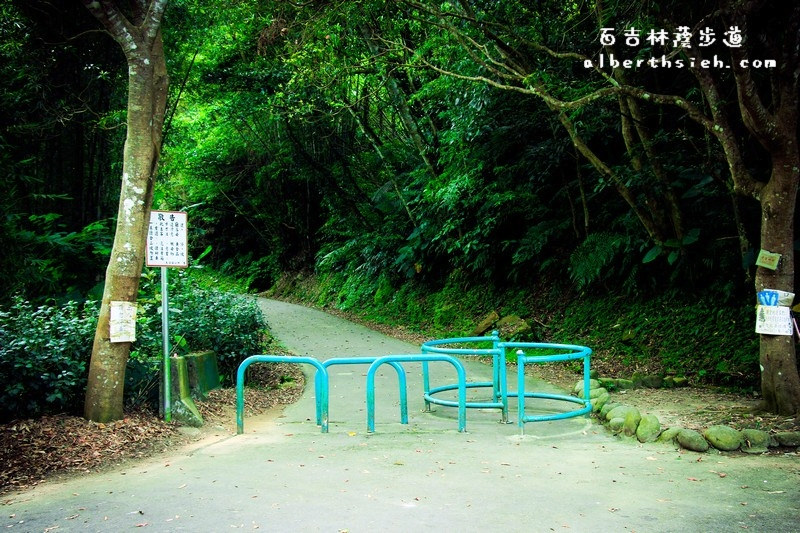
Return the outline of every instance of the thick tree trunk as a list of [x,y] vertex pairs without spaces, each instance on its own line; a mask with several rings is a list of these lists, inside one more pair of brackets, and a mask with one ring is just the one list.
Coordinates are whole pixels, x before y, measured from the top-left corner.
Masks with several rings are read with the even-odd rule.
[[[774,271],[759,266],[756,276],[756,290],[771,289],[794,292],[794,216],[799,177],[797,150],[792,153],[774,157],[772,177],[760,197],[762,209],[761,247],[766,250],[781,254],[779,268]],[[798,372],[794,338],[790,336],[761,335],[760,350],[761,386],[765,409],[778,414],[791,415],[800,412],[800,376]]]
[[112,301],[136,302],[138,290],[146,249],[146,240],[154,183],[159,156],[165,112],[168,81],[160,31],[155,29],[151,40],[141,38],[143,34],[122,29],[120,34],[113,34],[125,51],[129,68],[129,89],[127,115],[127,134],[123,158],[123,174],[115,238],[106,274],[105,286],[90,364],[84,414],[87,419],[104,422],[122,418],[124,380],[131,342],[112,343],[110,339],[110,309]]

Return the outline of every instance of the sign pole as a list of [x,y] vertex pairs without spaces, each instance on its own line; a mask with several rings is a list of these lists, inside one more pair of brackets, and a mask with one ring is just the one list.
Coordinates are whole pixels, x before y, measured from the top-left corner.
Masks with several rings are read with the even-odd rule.
[[188,267],[187,238],[187,216],[186,212],[161,211],[151,211],[147,242],[147,252],[146,265],[152,267],[161,267],[162,319],[163,373],[164,420],[170,423],[172,416],[171,359],[170,355],[169,322],[168,267],[184,268]]
[[168,313],[169,309],[168,298],[168,271],[167,267],[161,266],[161,273],[162,311],[162,333],[163,355],[164,403],[164,418],[166,422],[171,422],[171,370],[170,357],[169,334],[169,318]]

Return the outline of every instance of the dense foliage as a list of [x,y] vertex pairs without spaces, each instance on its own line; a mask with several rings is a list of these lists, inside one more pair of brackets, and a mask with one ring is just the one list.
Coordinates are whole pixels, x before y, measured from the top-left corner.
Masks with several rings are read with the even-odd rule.
[[89,352],[96,322],[96,306],[89,304],[81,306],[74,302],[69,302],[62,306],[34,306],[28,302],[17,298],[11,306],[0,311],[0,399],[0,420],[65,411],[75,411],[75,407],[81,404],[86,384],[86,375]]
[[[639,358],[657,359],[664,371],[683,370],[715,381],[755,383],[758,356],[752,318],[754,264],[760,241],[759,203],[735,194],[730,149],[693,118],[739,112],[738,94],[730,69],[705,69],[715,79],[719,100],[712,105],[702,87],[702,73],[686,68],[587,69],[584,58],[645,59],[665,55],[688,62],[692,53],[644,40],[648,32],[702,22],[716,32],[717,42],[701,52],[731,57],[722,42],[727,2],[465,2],[430,2],[422,0],[305,2],[246,0],[225,3],[171,0],[163,26],[172,87],[155,208],[188,210],[192,250],[206,250],[212,266],[243,281],[249,290],[264,290],[292,278],[285,273],[309,272],[320,282],[308,299],[445,331],[465,331],[484,313],[497,308],[542,324],[532,335],[591,342],[597,350],[636,365]],[[10,187],[3,199],[1,275],[6,279],[0,302],[19,292],[31,299],[85,296],[102,277],[102,262],[109,248],[113,191],[119,179],[122,62],[88,32],[86,14],[52,19],[47,2],[4,2],[2,40],[0,160]],[[796,12],[777,10],[749,28],[761,37],[751,51],[767,59],[775,42],[790,39]],[[765,150],[740,118],[729,126],[749,174],[765,182],[771,171]],[[228,305],[212,294],[195,293],[175,302],[193,332],[216,336],[197,343],[224,344],[222,334],[196,325],[195,309]],[[773,70],[760,70],[753,81],[764,99],[777,84]],[[642,87],[672,100],[609,92],[615,84]],[[599,38],[602,27],[615,28],[616,45],[603,45]],[[640,45],[628,46],[623,31],[639,30]]]
[[120,154],[124,137],[124,77],[123,62],[96,32],[86,31],[94,27],[88,12],[78,3],[66,2],[58,7],[38,2],[14,2],[6,0],[0,3],[0,166],[3,170],[3,192],[0,196],[0,244],[4,252],[0,255],[0,301],[9,302],[12,295],[21,294],[37,301],[49,297],[81,299],[98,283],[111,245],[113,226],[108,221],[118,201]]
[[[96,324],[98,307],[94,301],[82,305],[72,301],[57,305],[34,305],[17,297],[11,306],[0,308],[0,421],[59,412],[74,414],[80,412],[86,387],[87,368]],[[170,282],[170,326],[172,353],[180,355],[190,350],[213,350],[217,353],[221,375],[229,386],[240,362],[248,356],[262,352],[269,339],[264,320],[254,299],[235,294],[203,288],[183,272]],[[127,374],[126,395],[130,404],[156,401],[158,396],[161,363],[163,359],[160,292],[156,292],[159,284],[155,271],[149,271],[142,289],[137,317],[137,338]]]

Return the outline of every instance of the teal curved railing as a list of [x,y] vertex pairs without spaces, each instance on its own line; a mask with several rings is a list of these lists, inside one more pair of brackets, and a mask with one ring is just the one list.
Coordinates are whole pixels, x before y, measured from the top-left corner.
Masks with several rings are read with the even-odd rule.
[[450,355],[442,354],[410,354],[406,355],[389,355],[377,358],[370,366],[367,373],[366,395],[367,409],[367,432],[374,432],[375,420],[375,373],[381,365],[389,363],[414,362],[421,362],[425,364],[435,361],[448,362],[456,369],[458,380],[456,386],[458,393],[458,402],[453,404],[458,408],[458,427],[460,432],[466,431],[466,372],[462,363]]
[[[499,348],[500,339],[497,331],[493,331],[490,336],[479,336],[438,339],[425,342],[421,347],[422,353],[434,353],[451,355],[492,356],[492,382],[470,382],[466,383],[466,388],[492,388],[492,401],[466,401],[466,408],[493,408],[501,410],[501,422],[508,422],[508,407],[505,362],[500,360],[505,352]],[[453,401],[445,400],[436,395],[442,392],[455,390],[459,384],[447,384],[431,388],[429,371],[427,363],[423,363],[423,392],[426,410],[430,411],[430,404],[452,406]],[[483,343],[492,342],[492,348],[463,347],[465,345]],[[463,346],[458,347],[446,345]]]
[[309,364],[317,368],[317,376],[315,380],[315,391],[318,409],[317,419],[323,433],[328,433],[328,375],[327,370],[317,358],[280,355],[255,355],[247,358],[240,364],[237,370],[236,387],[236,412],[237,434],[242,434],[244,430],[244,387],[246,370],[251,364],[259,362],[279,362],[297,364]]
[[[497,345],[502,350],[517,349],[517,392],[508,392],[509,396],[518,398],[518,423],[520,430],[524,432],[524,424],[528,422],[535,422],[564,419],[584,415],[590,413],[592,409],[590,397],[590,358],[592,351],[589,347],[577,345],[528,342],[502,342]],[[583,360],[583,378],[582,382],[583,394],[582,398],[564,394],[557,394],[531,391],[526,393],[525,386],[525,365],[568,361]],[[563,412],[531,415],[526,414],[525,398],[536,398],[580,404],[581,408]],[[525,349],[540,352],[532,355],[526,355]]]
[[[422,362],[423,394],[426,410],[430,412],[430,404],[457,407],[459,431],[466,431],[466,408],[496,408],[501,410],[503,423],[508,421],[508,397],[516,397],[518,409],[517,421],[522,432],[526,423],[570,418],[590,413],[592,408],[589,391],[590,387],[590,357],[593,350],[584,346],[564,344],[525,342],[502,342],[496,330],[491,336],[438,339],[424,343],[420,354],[387,355],[383,356],[329,358],[323,362],[310,356],[258,355],[249,357],[242,362],[237,370],[236,389],[236,410],[237,434],[243,433],[244,419],[244,386],[246,369],[252,364],[260,362],[278,362],[310,365],[316,367],[315,384],[317,424],[323,433],[328,433],[329,415],[329,367],[334,365],[369,364],[366,388],[367,418],[367,432],[374,432],[375,420],[375,373],[382,364],[390,364],[397,371],[400,403],[400,420],[402,424],[408,424],[407,389],[406,373],[401,363]],[[525,365],[583,360],[583,397],[525,390]],[[455,355],[492,356],[492,382],[467,382],[465,368]],[[526,414],[526,397],[579,404],[581,408],[553,413]],[[448,362],[456,369],[457,382],[434,387],[430,387],[429,362]],[[506,352],[510,349],[517,349],[517,391],[507,391]],[[489,388],[493,389],[491,401],[467,401],[466,394],[468,388]],[[436,397],[441,392],[457,390],[457,401]],[[491,342],[492,348],[462,347],[462,345]]]

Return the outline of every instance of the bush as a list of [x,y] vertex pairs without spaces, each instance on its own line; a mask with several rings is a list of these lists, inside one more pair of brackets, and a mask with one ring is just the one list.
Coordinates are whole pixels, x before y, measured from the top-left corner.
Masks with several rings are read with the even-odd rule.
[[[217,354],[220,373],[226,385],[232,384],[239,364],[248,356],[262,353],[269,338],[267,326],[256,300],[252,297],[202,288],[192,281],[186,271],[179,271],[171,280],[169,291],[170,322],[169,327],[173,353],[185,353],[189,351],[212,350]],[[143,278],[140,302],[137,338],[131,358],[139,364],[154,365],[163,357],[160,296],[153,298],[156,284],[150,275]]]
[[[80,414],[85,393],[90,359],[99,306],[97,302],[77,303],[72,301],[60,306],[35,306],[17,296],[10,307],[0,310],[0,421],[64,412]],[[239,364],[247,356],[262,353],[269,338],[266,324],[254,298],[204,289],[189,281],[187,273],[179,272],[170,286],[170,332],[177,352],[183,353],[189,350],[214,350],[218,356],[220,372],[227,385],[232,383]],[[161,326],[160,301],[153,297],[155,289],[151,273],[145,272],[137,316],[137,340],[133,346],[126,374],[125,394],[128,405],[156,401],[163,355]]]
[[72,301],[62,306],[41,306],[34,308],[32,304],[17,297],[7,310],[0,311],[0,420],[6,421],[15,418],[36,416],[47,413],[63,412],[76,413],[82,403],[87,379],[88,365],[97,318],[97,305],[93,302],[82,305]]

